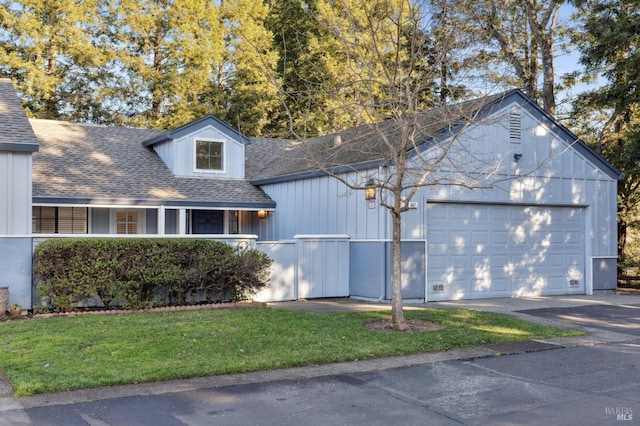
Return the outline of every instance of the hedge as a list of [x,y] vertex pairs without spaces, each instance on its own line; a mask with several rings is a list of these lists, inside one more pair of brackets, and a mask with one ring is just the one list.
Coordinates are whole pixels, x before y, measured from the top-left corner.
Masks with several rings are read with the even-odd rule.
[[223,242],[195,239],[157,239],[137,238],[123,239],[101,238],[83,238],[79,239],[51,239],[37,245],[34,258],[34,269],[37,291],[47,309],[51,309],[57,312],[75,310],[90,303],[98,297],[105,308],[116,308],[135,309],[152,307],[245,300],[251,295],[267,285],[271,260],[264,254],[255,249],[235,248]]

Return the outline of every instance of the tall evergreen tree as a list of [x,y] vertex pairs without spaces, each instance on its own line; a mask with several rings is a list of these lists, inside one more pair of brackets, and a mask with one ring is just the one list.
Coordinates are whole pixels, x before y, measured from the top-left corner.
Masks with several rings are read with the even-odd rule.
[[161,128],[173,127],[194,119],[208,112],[206,106],[199,102],[199,96],[209,88],[213,67],[222,60],[222,31],[219,21],[219,7],[209,0],[104,0],[106,4],[104,18],[108,23],[110,42],[116,52],[116,58],[111,64],[114,70],[113,95],[127,119],[128,124]]
[[331,76],[325,65],[325,59],[333,57],[336,49],[330,46],[333,42],[328,32],[318,20],[318,0],[266,0],[269,11],[265,26],[273,35],[274,46],[278,55],[276,79],[283,95],[278,114],[266,129],[270,134],[284,136],[291,132],[302,135],[313,136],[331,131],[335,127],[332,123],[329,108],[326,104],[330,95],[322,90],[323,82]]
[[[274,34],[275,45],[279,52],[278,73],[280,89],[284,95],[282,112],[270,130],[277,134],[292,132],[302,138],[328,133],[377,120],[382,114],[379,105],[364,107],[362,99],[375,99],[380,103],[388,102],[390,87],[374,83],[370,77],[373,67],[379,72],[401,58],[380,57],[378,63],[369,63],[371,50],[379,47],[376,43],[394,44],[397,40],[387,39],[398,30],[389,22],[382,25],[373,18],[375,13],[383,14],[382,8],[398,7],[401,2],[373,2],[370,6],[365,2],[322,0],[305,1],[297,0],[271,0],[267,25]],[[425,108],[432,104],[435,87],[431,69],[436,59],[426,46],[433,40],[431,34],[421,32],[416,28],[407,29],[410,25],[402,22],[402,55],[412,64],[403,64],[417,73],[422,72],[430,76],[419,83],[424,86],[411,88],[421,91]],[[422,50],[420,58],[414,55],[416,48]],[[387,103],[387,114],[394,107]],[[420,80],[413,78],[412,85]],[[375,110],[377,115],[370,115]]]
[[67,118],[89,121],[103,114],[100,98],[95,90],[99,83],[101,68],[109,59],[109,51],[95,46],[92,42],[99,32],[97,16],[97,0],[57,0],[53,1],[29,0],[12,1],[0,0],[0,75],[12,78],[15,82],[30,115],[45,118]]
[[639,227],[638,218],[640,214],[640,133],[640,92],[637,88],[640,84],[640,0],[577,0],[573,3],[579,10],[579,14],[584,17],[584,25],[582,33],[574,40],[581,48],[581,60],[587,73],[597,74],[605,78],[607,82],[599,88],[582,94],[575,108],[584,115],[596,110],[607,111],[608,115],[595,145],[596,150],[604,155],[626,175],[618,187],[618,220],[619,262],[625,264],[627,253],[627,234],[633,229],[636,233]]
[[273,47],[273,36],[265,26],[268,8],[262,1],[250,0],[228,0],[222,4],[221,17],[225,41],[224,60],[217,66],[214,92],[219,94],[218,109],[220,117],[236,127],[242,132],[251,136],[261,135],[264,128],[268,125],[279,106],[275,88],[269,80],[274,77],[276,71],[277,53]]

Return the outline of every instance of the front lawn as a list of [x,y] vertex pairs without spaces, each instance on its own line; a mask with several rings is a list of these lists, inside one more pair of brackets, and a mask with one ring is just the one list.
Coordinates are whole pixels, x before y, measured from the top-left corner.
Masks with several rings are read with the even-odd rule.
[[318,364],[445,350],[484,344],[536,338],[578,335],[577,331],[560,329],[489,313],[464,310],[427,309],[406,311],[406,318],[438,322],[446,327],[440,330],[411,333],[392,333],[369,330],[362,326],[363,322],[390,316],[389,312],[370,312],[331,314],[316,314],[261,307],[240,309],[220,309],[61,317],[0,323],[0,365],[18,396],[110,385],[137,383]]

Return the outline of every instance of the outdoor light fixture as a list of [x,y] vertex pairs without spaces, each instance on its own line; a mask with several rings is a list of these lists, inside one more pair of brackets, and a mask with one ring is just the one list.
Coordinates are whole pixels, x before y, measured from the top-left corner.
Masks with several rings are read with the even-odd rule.
[[257,213],[257,217],[260,219],[265,219],[267,215],[267,212],[264,210],[258,210]]
[[365,200],[367,201],[369,210],[370,209],[375,209],[376,207],[376,189],[375,182],[372,178],[368,179],[365,185]]
[[365,200],[370,201],[375,201],[376,197],[376,190],[375,183],[373,179],[368,179],[365,185]]
[[513,156],[515,162],[519,162],[522,157],[522,154],[520,153],[514,153]]

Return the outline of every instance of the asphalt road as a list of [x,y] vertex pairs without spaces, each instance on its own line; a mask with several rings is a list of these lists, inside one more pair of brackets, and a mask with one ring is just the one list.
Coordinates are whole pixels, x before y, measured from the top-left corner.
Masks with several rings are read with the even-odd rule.
[[637,424],[640,416],[640,341],[588,347],[578,347],[495,357],[421,365],[367,373],[347,374],[303,380],[243,385],[151,396],[139,396],[84,403],[31,408],[25,411],[33,425],[40,425],[340,425],[487,425],[494,424],[595,425],[618,424],[618,413],[627,413],[628,423]]
[[[43,404],[1,413],[0,424],[68,425],[324,425],[575,425],[640,424],[640,338],[637,325],[640,306],[625,307],[589,307],[536,310],[535,314],[590,328],[593,334],[577,346],[506,355],[478,357],[364,372],[345,373],[305,379],[278,380],[164,393],[156,395],[136,395],[83,402]],[[607,326],[613,317],[618,324],[632,324],[627,327]],[[531,349],[545,349],[551,345],[532,345]],[[614,328],[616,334],[603,329]]]
[[635,336],[640,337],[640,305],[627,305],[623,306],[603,305],[590,305],[565,308],[545,308],[517,311],[525,314],[548,319],[553,319],[570,323],[576,325],[614,332],[628,334]]

